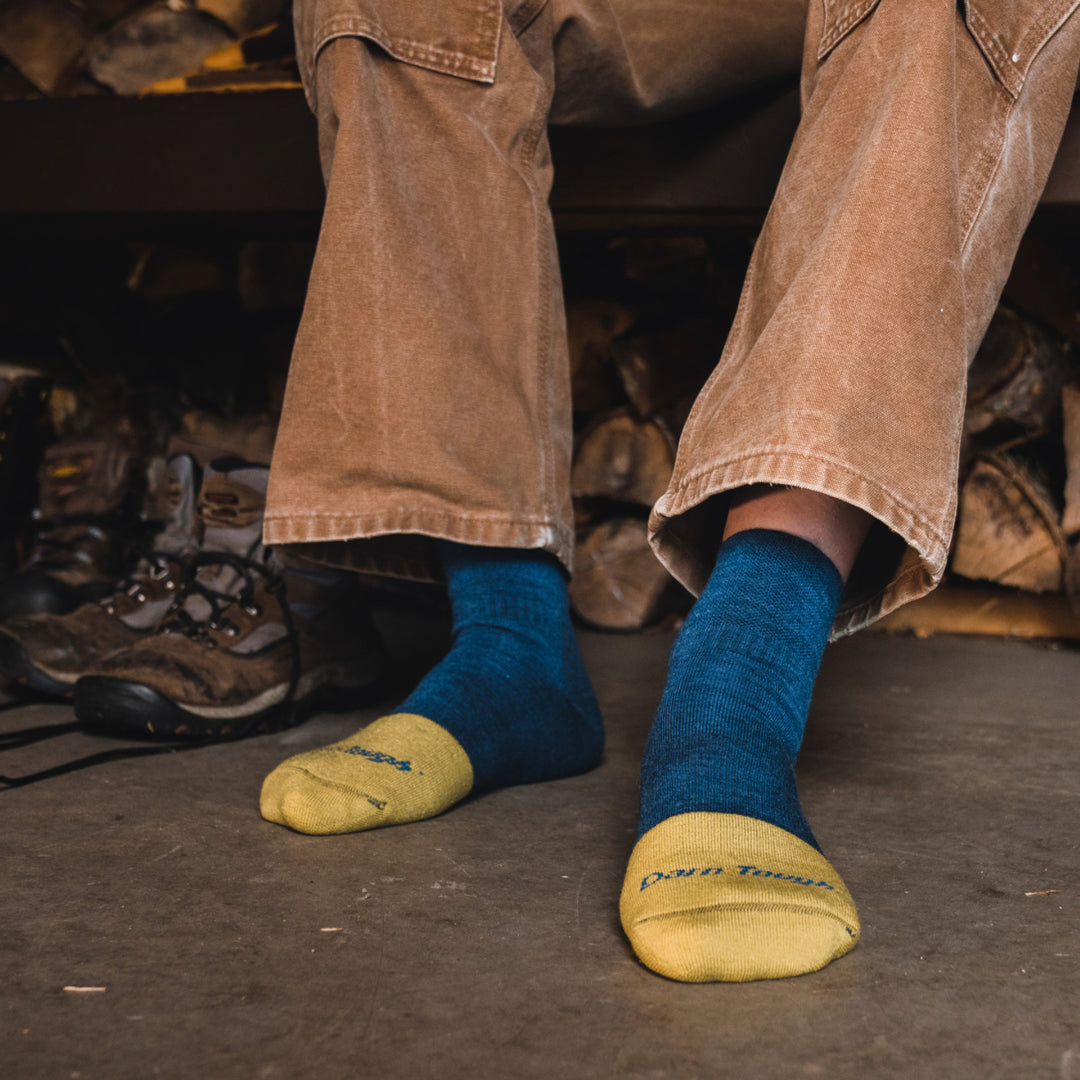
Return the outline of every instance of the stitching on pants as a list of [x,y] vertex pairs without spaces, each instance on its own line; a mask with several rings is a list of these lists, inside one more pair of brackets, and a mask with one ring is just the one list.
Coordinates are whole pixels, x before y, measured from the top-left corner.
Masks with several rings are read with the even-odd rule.
[[[330,514],[299,511],[267,515],[264,529],[269,545],[321,543],[337,543],[406,534],[436,536],[451,532],[470,538],[471,542],[513,544],[524,534],[538,546],[550,549],[568,565],[572,559],[574,544],[573,530],[556,518],[518,518],[487,514],[458,513],[449,511],[431,510],[403,516],[388,511],[371,514]],[[507,538],[506,533],[518,534]]]
[[537,17],[550,0],[525,0],[517,10],[507,16],[508,21],[515,36],[520,36]]
[[[998,79],[1014,99],[1019,95],[1036,58],[1054,34],[1077,9],[1077,2],[1070,2],[1062,6],[1043,11],[1022,34],[1011,48],[1003,41],[980,11],[969,3],[965,5],[966,11],[965,17],[969,30],[993,68]],[[1014,55],[1021,58],[1014,61]]]
[[[459,51],[446,50],[408,39],[391,39],[380,26],[364,18],[350,15],[328,20],[321,27],[313,42],[311,60],[313,66],[320,51],[333,39],[345,36],[364,37],[376,43],[388,53],[396,58],[436,72],[490,83],[494,81],[496,61],[486,61]],[[480,28],[481,37],[487,31],[484,25],[487,15],[486,9],[482,14]],[[494,47],[497,57],[502,19],[496,33]]]
[[550,375],[550,363],[552,350],[551,275],[551,247],[550,228],[546,227],[547,202],[539,199],[535,186],[535,158],[545,130],[550,94],[550,90],[540,75],[530,67],[544,92],[538,95],[530,124],[522,140],[518,172],[531,194],[535,235],[537,243],[537,283],[538,301],[536,374],[536,401],[544,403],[545,413],[541,427],[540,447],[543,497],[550,516],[557,520],[559,505],[550,425],[553,387]]
[[1023,83],[1023,78],[1014,66],[1007,48],[978,10],[967,5],[966,20],[976,41],[987,54],[998,78],[1012,97],[1016,97]]
[[794,462],[806,462],[823,464],[848,474],[867,486],[881,492],[889,501],[905,512],[915,530],[923,533],[942,547],[947,546],[946,534],[915,509],[911,503],[880,482],[872,479],[841,460],[815,452],[812,456],[796,449],[777,446],[734,456],[690,474],[662,496],[657,505],[666,504],[660,512],[667,517],[674,517],[685,511],[671,513],[666,508],[670,502],[692,500],[696,505],[701,491],[714,482],[717,475],[730,470],[732,466],[760,459],[774,460],[787,458]]
[[817,60],[822,60],[849,31],[876,6],[879,0],[858,0],[858,2],[850,3],[844,8],[840,12],[830,31],[823,36],[818,49]]
[[998,171],[1005,152],[1009,118],[1016,103],[1010,97],[1004,111],[998,107],[983,149],[972,170],[972,178],[966,186],[960,197],[960,245],[962,258],[965,253],[976,222],[985,204],[993,177]]
[[[418,512],[419,516],[441,517],[452,520],[473,521],[499,525],[522,525],[546,527],[552,527],[551,519],[545,516],[513,518],[498,514],[478,512],[432,511],[424,510]],[[265,514],[265,520],[277,522],[287,522],[297,519],[320,519],[330,521],[348,520],[353,521],[396,517],[395,513],[378,511],[373,514],[357,514],[346,512],[336,513],[324,511],[310,511],[300,509]]]

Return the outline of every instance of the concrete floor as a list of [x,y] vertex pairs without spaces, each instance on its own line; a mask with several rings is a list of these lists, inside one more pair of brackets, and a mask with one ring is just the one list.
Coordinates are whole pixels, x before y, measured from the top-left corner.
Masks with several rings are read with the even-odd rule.
[[[637,760],[662,683],[670,633],[628,637],[583,635],[583,647],[608,721],[609,747],[603,766],[587,776],[491,794],[425,823],[354,836],[311,839],[262,822],[255,806],[262,776],[285,755],[343,736],[378,713],[320,717],[288,733],[181,753],[109,762],[1,792],[0,1076],[7,1078],[287,1078],[630,1077],[1029,1078],[1080,1080],[1080,655],[998,641],[861,635],[829,650],[800,767],[804,804],[820,840],[859,903],[864,937],[854,952],[817,975],[770,983],[690,986],[659,979],[636,963],[617,925],[616,900],[634,829]],[[11,733],[71,719],[63,706],[19,703],[0,714],[0,773],[21,777],[114,745],[73,731],[21,747]]]

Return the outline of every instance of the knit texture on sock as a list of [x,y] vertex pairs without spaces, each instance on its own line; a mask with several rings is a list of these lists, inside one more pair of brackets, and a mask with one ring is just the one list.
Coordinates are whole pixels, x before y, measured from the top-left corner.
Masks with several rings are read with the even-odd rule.
[[854,948],[860,932],[856,908],[843,881],[819,851],[787,831],[760,820],[733,814],[698,812],[669,817],[639,839],[630,858],[620,900],[621,923],[639,959],[654,972],[682,981],[747,981],[795,976],[816,971]]
[[638,837],[673,815],[705,811],[743,815],[775,825],[818,847],[799,804],[794,771],[814,681],[842,593],[843,582],[833,563],[813,545],[789,534],[767,530],[750,530],[733,535],[722,546],[708,584],[689,615],[673,649],[666,687],[649,736],[641,770],[642,787]]
[[485,548],[442,542],[440,548],[453,615],[453,642],[450,651],[401,706],[400,711],[425,716],[452,734],[470,758],[476,791],[561,777],[585,771],[596,764],[603,749],[603,729],[599,710],[581,658],[570,616],[564,573],[554,558],[541,551]]
[[399,709],[338,743],[291,757],[264,780],[259,807],[265,819],[311,834],[343,833],[420,820],[441,813],[474,791],[564,777],[593,767],[602,753],[603,733],[600,714],[579,653],[569,617],[565,578],[556,561],[544,553],[468,547],[440,544],[454,617],[453,643],[446,657],[430,672]]

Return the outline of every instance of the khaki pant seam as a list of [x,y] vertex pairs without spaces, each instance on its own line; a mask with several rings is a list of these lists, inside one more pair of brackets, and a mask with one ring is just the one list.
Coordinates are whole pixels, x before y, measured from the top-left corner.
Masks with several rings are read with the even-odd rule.
[[861,0],[861,2],[852,3],[845,7],[829,32],[824,35],[819,45],[817,58],[820,63],[842,38],[877,5],[878,0]]
[[[874,622],[907,603],[925,595],[937,585],[941,577],[941,571],[930,575],[923,564],[918,563],[895,575],[884,589],[867,598],[862,598],[849,605],[840,605],[829,640],[834,640],[851,634]],[[918,588],[918,596],[901,598],[904,585],[915,578],[921,578],[928,583],[929,588],[922,587]],[[894,601],[887,605],[881,602],[888,596]]]
[[525,0],[512,15],[507,15],[508,22],[514,35],[519,37],[539,15],[550,0]]
[[685,445],[690,445],[699,425],[700,405],[711,397],[711,390],[721,377],[730,353],[734,348],[733,344],[741,335],[748,317],[747,312],[752,303],[750,298],[756,274],[758,246],[767,232],[773,211],[770,205],[745,275],[733,321],[720,357],[707,378],[692,407],[679,439],[679,448]]
[[374,42],[391,55],[401,60],[439,73],[471,78],[487,81],[494,80],[496,64],[459,51],[446,50],[408,39],[392,40],[379,25],[359,16],[350,15],[327,19],[313,39],[310,62],[313,67],[320,51],[333,39],[345,36],[362,37]]
[[998,112],[988,133],[975,173],[975,178],[969,186],[967,193],[961,193],[960,204],[961,225],[960,248],[961,260],[966,256],[969,243],[975,231],[975,227],[985,206],[995,176],[1000,170],[1007,143],[1009,120],[1016,105],[1015,99],[1010,98],[1003,89],[1002,93],[1008,100],[1006,108]]
[[[556,517],[514,517],[503,515],[433,510],[424,510],[411,516],[388,512],[373,514],[328,514],[324,512],[292,512],[285,514],[268,514],[264,519],[264,532],[271,544],[316,543],[333,542],[396,535],[441,535],[446,528],[455,528],[458,533],[530,533],[541,542],[537,545],[550,549],[569,567],[572,563],[574,540],[573,528]],[[297,532],[308,533],[316,530],[325,534],[314,538],[299,538]]]
[[551,88],[529,64],[544,93],[537,94],[529,126],[522,141],[518,172],[530,193],[537,249],[537,286],[538,308],[536,343],[537,402],[544,402],[547,415],[540,427],[540,454],[542,474],[542,499],[548,516],[558,519],[558,498],[551,425],[553,382],[550,376],[552,347],[551,289],[550,268],[551,257],[547,201],[540,199],[535,185],[536,167],[535,158],[544,135],[551,98]]
[[850,475],[869,487],[878,490],[893,504],[904,511],[913,525],[942,547],[948,547],[948,535],[919,513],[910,502],[879,481],[871,478],[859,470],[837,459],[818,453],[808,454],[804,451],[788,447],[767,447],[756,451],[730,457],[690,473],[665,493],[656,505],[665,516],[677,516],[669,513],[666,507],[673,503],[697,499],[701,490],[715,483],[716,479],[740,463],[763,459],[773,462],[788,458],[795,462],[806,462],[822,464]]
[[[469,512],[435,511],[424,510],[419,512],[421,516],[427,515],[455,520],[472,521],[496,524],[516,524],[554,528],[561,525],[557,516],[517,517],[512,518],[500,515]],[[373,518],[392,517],[392,514],[371,514],[329,513],[322,511],[292,510],[286,513],[274,514],[267,513],[264,520],[268,522],[281,522],[286,523],[295,519],[351,520],[355,521]]]

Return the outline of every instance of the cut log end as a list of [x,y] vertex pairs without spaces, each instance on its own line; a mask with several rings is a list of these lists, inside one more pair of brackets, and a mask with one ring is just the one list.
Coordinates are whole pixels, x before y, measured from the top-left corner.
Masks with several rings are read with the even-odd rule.
[[660,421],[638,421],[624,409],[600,417],[582,434],[575,452],[571,479],[572,493],[576,498],[595,497],[651,507],[666,488],[673,470],[675,454],[675,440]]
[[1057,508],[1045,482],[1022,461],[1004,454],[994,454],[978,460],[972,469],[961,492],[959,518],[952,567],[955,573],[968,578],[986,580],[1035,592],[1059,592],[1063,584],[1063,565],[1066,549]]
[[571,607],[577,616],[594,627],[609,630],[634,631],[645,627],[662,613],[662,600],[671,579],[648,545],[646,523],[638,519],[615,519],[590,529],[580,538],[575,558],[575,571],[569,587]]

